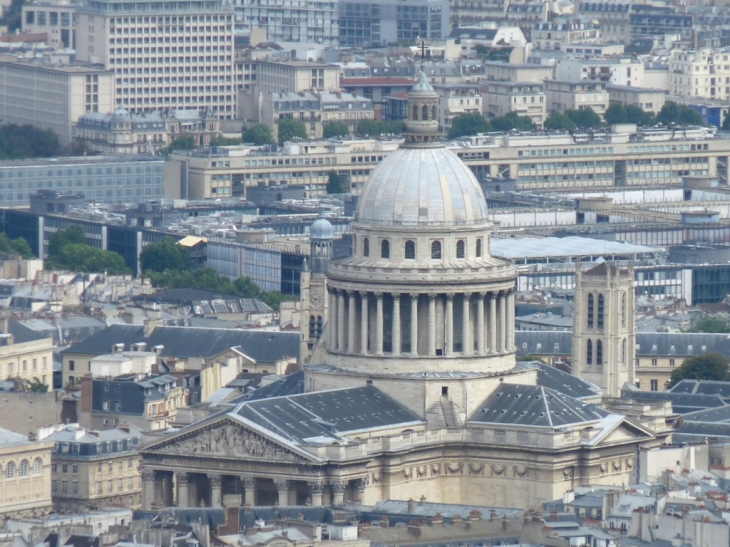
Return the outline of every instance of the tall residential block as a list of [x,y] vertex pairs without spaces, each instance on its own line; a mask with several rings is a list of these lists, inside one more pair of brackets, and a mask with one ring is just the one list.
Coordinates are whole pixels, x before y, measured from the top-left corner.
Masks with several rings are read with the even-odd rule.
[[337,46],[339,37],[338,20],[338,0],[280,0],[262,1],[236,0],[236,30],[247,34],[256,29],[266,29],[268,40],[290,42],[306,42]]
[[235,114],[233,31],[234,10],[232,4],[226,0],[182,0],[174,3],[157,1],[139,2],[132,0],[90,0],[78,10],[77,59],[100,64],[115,73],[116,107],[120,106],[132,113],[168,108],[181,109],[201,109],[209,106],[221,119],[232,119]]

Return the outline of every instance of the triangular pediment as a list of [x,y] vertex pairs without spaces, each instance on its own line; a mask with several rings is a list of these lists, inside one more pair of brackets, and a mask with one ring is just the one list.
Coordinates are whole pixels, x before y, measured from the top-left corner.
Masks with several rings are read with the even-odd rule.
[[146,446],[142,451],[150,453],[198,457],[215,457],[265,461],[270,462],[314,462],[319,460],[317,457],[275,435],[262,431],[253,425],[249,427],[238,418],[234,420],[229,416],[223,416],[219,421],[186,428],[166,438]]
[[653,433],[645,427],[626,418],[623,418],[610,426],[607,431],[601,433],[596,441],[589,444],[596,446],[603,446],[621,444],[628,442],[643,441],[652,439],[655,437]]

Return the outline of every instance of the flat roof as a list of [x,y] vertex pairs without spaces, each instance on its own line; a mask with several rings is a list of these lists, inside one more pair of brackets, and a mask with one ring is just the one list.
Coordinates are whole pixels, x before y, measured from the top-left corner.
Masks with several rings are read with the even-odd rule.
[[157,162],[164,163],[165,159],[159,156],[131,155],[121,155],[119,156],[94,156],[72,157],[46,158],[32,158],[17,160],[4,161],[0,162],[0,168],[13,167],[27,167],[50,166],[83,165],[103,164],[107,162],[123,162],[127,163],[138,162]]
[[107,70],[100,65],[82,64],[71,64],[67,65],[55,64],[47,64],[36,59],[19,58],[13,55],[4,54],[0,54],[0,64],[6,64],[16,66],[27,67],[40,70],[46,70],[52,72],[58,72],[72,74],[99,73],[104,73],[113,74],[113,71]]
[[576,236],[563,237],[565,238],[551,237],[539,239],[493,239],[491,252],[494,256],[513,259],[528,258],[597,255],[611,255],[653,253],[659,250],[653,247],[593,238],[587,238]]

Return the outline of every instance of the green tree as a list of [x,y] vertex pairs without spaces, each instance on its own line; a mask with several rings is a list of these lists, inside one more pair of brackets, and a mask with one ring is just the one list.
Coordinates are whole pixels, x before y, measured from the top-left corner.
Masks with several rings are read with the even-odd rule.
[[121,255],[115,252],[103,250],[83,244],[71,244],[63,247],[60,252],[58,258],[51,263],[57,268],[66,269],[73,271],[88,273],[106,273],[110,275],[126,275],[132,272],[126,265]]
[[544,123],[544,128],[551,130],[572,130],[576,129],[576,125],[569,117],[562,113],[556,112],[552,112],[547,118]]
[[684,361],[682,365],[673,371],[667,387],[672,387],[684,379],[700,380],[723,381],[728,380],[728,367],[730,363],[727,357],[716,353],[709,353],[695,356]]
[[606,123],[611,124],[622,124],[627,122],[627,116],[625,108],[623,104],[619,103],[611,103],[605,112],[604,117]]
[[703,315],[701,316],[695,316],[690,325],[685,332],[694,333],[730,333],[730,323],[728,320],[718,316]]
[[696,125],[705,126],[704,120],[698,112],[686,105],[679,104],[672,101],[667,101],[662,108],[656,118],[658,122],[667,125],[673,124],[682,125]]
[[0,159],[20,159],[34,157],[48,157],[60,155],[61,150],[60,142],[57,135],[52,131],[39,129],[30,125],[19,126],[11,124],[0,127]]
[[330,194],[338,194],[343,192],[342,187],[340,176],[336,170],[332,170],[328,172],[327,193]]
[[241,144],[243,138],[230,138],[219,136],[213,136],[210,141],[210,146],[232,146]]
[[528,117],[519,116],[516,112],[512,111],[503,116],[491,118],[489,121],[489,130],[504,132],[514,130],[524,130],[528,131],[534,129],[534,124],[530,118]]
[[10,240],[5,233],[0,233],[0,252],[18,254],[24,259],[35,258],[32,250],[27,242],[24,238],[19,238],[14,240]]
[[603,123],[600,117],[591,107],[588,108],[575,110],[569,109],[564,112],[565,116],[569,118],[578,128],[591,128],[600,127]]
[[330,121],[324,124],[323,129],[323,135],[325,139],[335,138],[340,137],[345,137],[349,136],[349,126],[343,122],[335,120],[336,121]]
[[159,272],[163,272],[166,270],[186,270],[190,269],[190,261],[188,249],[178,244],[171,237],[165,237],[160,243],[152,243],[145,246],[140,254],[140,264],[143,275],[152,271]]
[[454,117],[452,121],[452,126],[448,134],[448,139],[455,139],[464,136],[472,136],[481,133],[489,132],[490,128],[490,124],[480,113],[464,113]]
[[632,105],[627,105],[623,108],[625,109],[627,123],[635,123],[642,126],[656,125],[656,118],[653,112],[649,112],[645,111],[639,107]]
[[721,128],[724,131],[730,131],[730,113],[726,114]]
[[381,129],[382,129],[380,125],[376,120],[372,119],[363,119],[358,122],[356,130],[357,134],[362,137],[374,137],[380,135]]
[[243,132],[243,141],[247,143],[252,143],[257,146],[269,145],[275,143],[273,132],[269,126],[265,124],[259,124]]
[[286,142],[296,139],[308,139],[307,130],[306,126],[303,122],[289,118],[285,118],[280,120],[278,124],[279,144],[282,145]]
[[58,258],[63,247],[72,244],[86,244],[86,238],[82,228],[78,225],[73,225],[64,230],[58,230],[50,236],[48,247],[49,261],[52,261]]
[[43,383],[35,376],[31,381],[27,382],[26,386],[28,391],[40,393],[47,393],[49,389],[49,386]]

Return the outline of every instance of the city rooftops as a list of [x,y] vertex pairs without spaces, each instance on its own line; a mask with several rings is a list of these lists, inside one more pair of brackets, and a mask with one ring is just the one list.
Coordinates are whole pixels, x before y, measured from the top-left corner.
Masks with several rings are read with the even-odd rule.
[[275,60],[268,59],[264,60],[260,60],[256,61],[259,65],[280,66],[294,68],[308,68],[312,69],[321,68],[326,68],[339,69],[338,65],[300,60],[295,59],[293,60]]
[[72,74],[113,74],[113,71],[107,70],[100,65],[96,65],[85,63],[61,64],[58,62],[51,64],[48,60],[22,57],[6,54],[0,54],[0,64],[9,64],[17,66],[25,66],[40,70],[45,70],[50,72]]
[[165,158],[145,155],[126,155],[110,156],[105,156],[62,157],[54,158],[33,158],[18,160],[11,160],[0,162],[0,168],[17,167],[34,167],[53,166],[80,165],[91,166],[95,164],[102,164],[112,162],[128,163],[139,162],[156,162],[163,163]]

